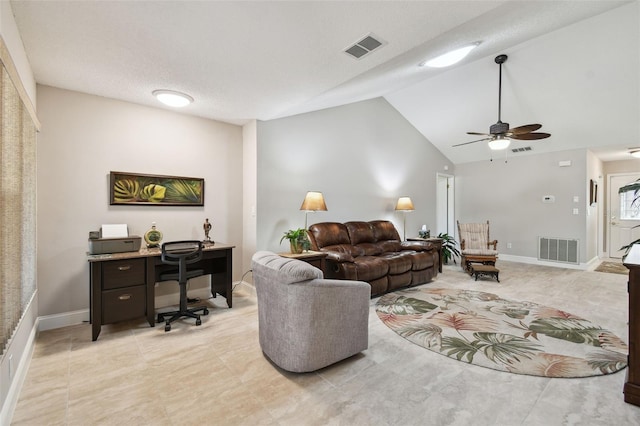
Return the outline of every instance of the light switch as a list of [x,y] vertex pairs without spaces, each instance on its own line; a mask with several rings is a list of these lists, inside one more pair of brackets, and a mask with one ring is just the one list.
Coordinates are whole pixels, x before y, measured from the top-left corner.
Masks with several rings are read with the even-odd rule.
[[579,201],[579,196],[575,196],[574,195],[573,200],[574,203],[578,203]]

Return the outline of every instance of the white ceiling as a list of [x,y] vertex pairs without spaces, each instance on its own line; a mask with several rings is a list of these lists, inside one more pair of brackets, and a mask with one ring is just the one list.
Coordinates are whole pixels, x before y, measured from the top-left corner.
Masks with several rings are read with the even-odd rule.
[[[313,1],[33,1],[11,0],[14,15],[37,83],[162,108],[150,94],[155,89],[171,89],[190,94],[196,101],[182,110],[187,114],[240,124],[252,119],[267,120],[377,97],[384,96],[455,164],[487,157],[486,146],[450,149],[451,144],[468,141],[465,131],[485,132],[497,119],[497,67],[492,59],[496,54],[510,51],[503,81],[503,119],[515,126],[539,121],[545,125],[541,130],[553,133],[551,150],[576,148],[578,136],[567,137],[559,129],[566,125],[561,117],[547,116],[539,106],[551,100],[536,88],[554,75],[554,60],[573,61],[556,53],[540,60],[525,59],[527,41],[618,7],[631,1]],[[419,62],[473,41],[483,41],[461,64],[446,70],[418,68]],[[384,41],[385,45],[357,61],[342,51],[369,33]],[[519,92],[519,88],[529,84],[539,93],[535,96]],[[571,96],[583,90],[583,80],[571,84]],[[592,117],[585,117],[585,122],[569,123],[576,132]],[[572,83],[571,76],[565,76],[563,83]],[[456,87],[455,96],[446,87]]]

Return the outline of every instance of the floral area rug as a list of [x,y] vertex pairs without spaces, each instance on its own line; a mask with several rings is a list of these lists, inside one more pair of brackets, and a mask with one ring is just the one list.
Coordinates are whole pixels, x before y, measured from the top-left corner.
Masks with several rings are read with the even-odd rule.
[[377,315],[387,326],[406,339],[422,347],[460,361],[489,368],[520,374],[550,377],[585,377],[610,374],[626,367],[628,348],[622,340],[607,330],[575,315],[553,308],[529,302],[508,300],[487,292],[438,288],[415,288],[383,295],[376,304]]

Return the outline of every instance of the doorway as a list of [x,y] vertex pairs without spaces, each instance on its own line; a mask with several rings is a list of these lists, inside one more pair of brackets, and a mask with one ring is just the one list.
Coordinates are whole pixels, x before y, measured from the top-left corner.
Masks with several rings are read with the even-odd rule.
[[432,234],[433,238],[440,233],[446,233],[452,236],[455,236],[454,193],[454,177],[451,175],[437,173],[436,210],[436,228]]
[[636,226],[640,225],[640,211],[633,211],[623,204],[625,198],[618,191],[620,187],[640,179],[640,173],[622,173],[608,175],[608,204],[607,208],[608,212],[607,230],[608,240],[608,253],[610,258],[621,259],[625,251],[620,249],[620,247],[627,245],[640,237],[640,227],[634,228]]

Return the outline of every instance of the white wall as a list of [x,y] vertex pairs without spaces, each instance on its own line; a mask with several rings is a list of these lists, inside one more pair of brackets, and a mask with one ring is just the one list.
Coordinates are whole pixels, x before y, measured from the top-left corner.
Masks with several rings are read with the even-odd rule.
[[[143,236],[154,221],[164,234],[164,241],[204,238],[202,224],[207,217],[213,226],[210,236],[215,241],[242,245],[242,218],[238,213],[242,208],[242,127],[100,97],[44,86],[38,86],[38,109],[42,127],[38,142],[38,277],[40,297],[39,316],[86,310],[89,306],[89,270],[86,258],[88,231],[100,229],[101,224],[127,223],[131,234]],[[110,206],[108,185],[109,171],[132,172],[205,178],[205,207]],[[234,252],[233,279],[240,278],[242,258],[238,248]],[[176,292],[177,286],[169,286],[165,291]]]
[[[242,268],[243,274],[251,268],[251,259],[256,250],[257,208],[257,122],[254,120],[243,126],[243,225],[242,262]],[[243,280],[247,282],[253,282],[251,274],[247,274]]]
[[402,236],[402,214],[393,211],[398,197],[406,195],[412,198],[416,210],[407,215],[407,236],[416,236],[421,224],[427,224],[435,229],[436,171],[443,171],[446,165],[451,171],[454,166],[382,98],[276,120],[258,123],[258,211],[257,248],[275,251],[288,251],[288,246],[279,244],[280,238],[287,229],[304,227],[305,213],[299,210],[306,192],[312,190],[323,191],[328,211],[308,214],[308,225],[316,222],[385,219],[392,220]]
[[[576,238],[580,240],[580,263],[587,261],[586,205],[585,196],[588,192],[588,181],[586,169],[586,150],[571,150],[559,152],[525,156],[511,155],[506,163],[501,159],[456,165],[456,215],[459,222],[477,222],[490,221],[491,238],[499,241],[498,249],[501,254],[537,259],[537,247],[538,237]],[[544,195],[555,195],[555,202],[547,205],[541,201]],[[571,161],[571,167],[559,167],[559,161]],[[578,208],[579,215],[573,215],[573,208]],[[579,201],[574,203],[573,196],[578,196]],[[508,243],[512,243],[512,249],[507,248]]]

